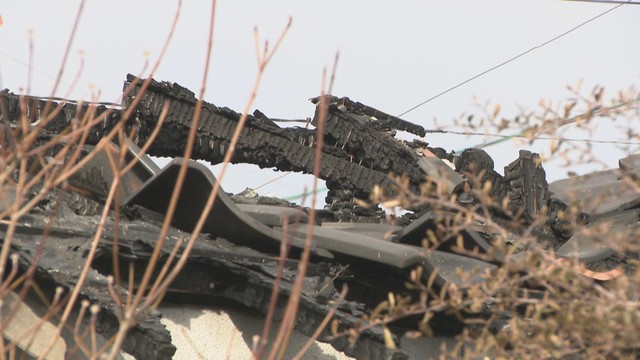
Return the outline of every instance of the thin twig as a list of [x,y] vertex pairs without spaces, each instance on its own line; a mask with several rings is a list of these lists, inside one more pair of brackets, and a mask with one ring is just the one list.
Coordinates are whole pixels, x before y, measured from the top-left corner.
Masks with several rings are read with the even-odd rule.
[[45,359],[47,355],[51,350],[57,338],[60,336],[62,328],[65,324],[72,310],[89,271],[94,257],[98,247],[110,208],[109,205],[112,201],[119,184],[119,179],[117,176],[112,184],[103,209],[94,238],[92,241],[91,247],[86,257],[86,260],[79,277],[74,287],[69,300],[54,333],[45,349],[40,356],[40,359]]
[[[298,273],[291,292],[284,317],[281,324],[275,343],[269,355],[270,360],[276,358],[281,359],[284,355],[285,350],[288,343],[294,327],[307,268],[309,262],[312,242],[314,221],[316,213],[315,206],[311,206],[309,213],[310,220],[307,225],[307,234],[304,247],[298,269]],[[326,69],[324,69],[322,80],[321,95],[319,103],[319,109],[318,124],[316,130],[317,138],[316,143],[313,172],[314,178],[310,204],[314,205],[316,201],[318,180],[320,171],[322,151],[324,136],[324,127],[326,119],[328,115],[328,104],[325,94]],[[336,55],[332,72],[336,71],[338,59],[338,53]],[[333,85],[330,81],[328,89],[330,93]],[[331,81],[335,77],[331,75]]]
[[[259,69],[251,96],[243,113],[239,120],[224,158],[221,171],[217,181],[208,198],[199,220],[194,229],[182,255],[171,272],[158,288],[158,293],[163,294],[172,282],[178,275],[181,270],[184,266],[193,247],[217,198],[218,191],[220,190],[220,185],[232,156],[245,123],[248,117],[248,112],[254,101],[267,63],[264,63]],[[271,51],[274,52],[278,49],[280,42],[289,28],[291,23],[291,18],[284,31],[279,40]]]

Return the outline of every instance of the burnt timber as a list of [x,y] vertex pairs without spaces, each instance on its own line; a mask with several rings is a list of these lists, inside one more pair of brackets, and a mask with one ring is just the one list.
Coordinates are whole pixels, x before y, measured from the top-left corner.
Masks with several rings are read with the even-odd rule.
[[[300,128],[281,128],[264,117],[249,116],[233,156],[232,162],[253,164],[263,167],[270,167],[283,171],[294,171],[312,174],[315,155],[314,148],[316,137],[314,131]],[[147,124],[146,129],[152,129],[160,115],[165,102],[169,102],[170,108],[164,125],[149,154],[170,157],[180,156],[184,151],[187,136],[197,100],[191,91],[176,84],[152,81],[148,89],[140,96],[138,85],[124,99],[124,105],[128,106],[137,95],[141,97],[137,110],[140,114],[141,120]],[[241,114],[224,107],[218,107],[205,101],[198,127],[197,139],[192,158],[216,164],[221,163]],[[364,164],[359,164],[359,159],[353,160],[348,153],[339,147],[325,146],[320,173],[320,177],[325,180],[364,195],[376,184],[391,188],[386,172],[374,171]],[[129,74],[125,88],[135,79]],[[141,133],[140,141],[144,141],[147,133]]]

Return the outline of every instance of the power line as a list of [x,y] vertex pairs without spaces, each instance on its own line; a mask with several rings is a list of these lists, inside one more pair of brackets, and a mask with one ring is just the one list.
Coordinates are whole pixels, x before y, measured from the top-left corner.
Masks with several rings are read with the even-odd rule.
[[640,5],[640,1],[630,1],[632,0],[627,1],[607,0],[564,0],[562,1],[582,2],[602,3],[619,4],[625,4]]
[[[484,136],[497,137],[503,139],[499,142],[513,138],[517,138],[539,140],[554,140],[570,142],[585,142],[594,143],[611,144],[634,145],[640,145],[640,142],[636,141],[607,140],[603,140],[582,138],[570,138],[555,136],[530,136],[518,134],[506,135],[502,134],[462,131],[436,131],[439,133],[470,136]],[[496,144],[496,142],[492,142],[479,145],[476,147],[487,147]]]
[[609,13],[626,4],[631,3],[631,0],[629,0],[613,7],[577,25],[555,37],[529,49],[505,61],[482,72],[459,83],[427,99],[407,110],[396,116],[400,117],[450,92],[480,77],[524,56],[531,52],[559,39],[595,20]]
[[[294,195],[284,198],[285,200],[289,201],[303,198],[310,195],[312,193],[310,192],[303,192],[303,193],[295,195]],[[325,187],[321,187],[316,190],[316,194],[321,193],[328,191],[329,190]]]
[[253,190],[257,190],[271,183],[278,181],[287,176],[291,174],[291,172],[288,172],[273,179],[269,180],[254,188],[253,189]]
[[[516,133],[507,135],[503,134],[460,130],[455,130],[433,129],[426,130],[427,133],[438,134],[464,135],[467,136],[486,136],[497,137],[498,139],[483,143],[475,146],[475,148],[483,148],[497,144],[513,138],[521,138],[537,140],[554,140],[572,142],[588,142],[609,144],[640,145],[640,142],[631,141],[615,140],[581,139],[560,137],[556,136],[540,136],[530,135],[529,133],[537,130],[538,125],[532,125]],[[632,104],[640,104],[640,97],[632,100],[624,102],[620,102],[611,106],[604,108],[600,106],[595,107],[589,111],[566,119],[556,119],[552,125],[557,128],[577,122],[581,119],[587,119],[603,115],[603,113],[629,106]]]
[[[570,124],[578,122],[581,119],[588,119],[597,116],[602,115],[604,110],[608,111],[615,110],[629,105],[630,104],[636,104],[640,103],[640,98],[636,98],[630,102],[623,102],[604,108],[600,106],[596,107],[585,113],[580,114],[567,119],[558,119],[554,125],[557,128]],[[510,135],[501,135],[505,137],[495,140],[494,140],[477,145],[475,148],[484,148],[501,143],[515,137],[528,138],[527,133],[534,130],[536,126],[531,126],[525,129],[524,129],[517,133]],[[592,142],[600,142],[606,140],[595,140]],[[620,143],[624,145],[624,142]]]
[[[46,77],[52,80],[55,80],[55,76],[46,71],[40,69],[34,66],[30,67],[27,62],[11,55],[4,51],[0,50],[0,59],[4,57],[5,58],[34,72],[38,74]],[[87,90],[80,88],[75,88],[74,91],[78,91],[87,96],[93,96]],[[61,83],[70,87],[72,84],[62,78]],[[115,105],[119,106],[119,104],[105,103],[105,105]],[[73,101],[68,99],[60,99],[68,102]],[[0,89],[4,89],[4,85],[0,84]],[[50,100],[54,100],[52,97]],[[27,94],[25,95],[32,96]]]
[[121,104],[112,102],[107,102],[78,100],[68,99],[60,97],[50,96],[44,96],[25,95],[25,97],[40,100],[53,101],[73,104],[78,105],[82,104],[92,106],[102,106],[115,107],[123,109],[125,107]]

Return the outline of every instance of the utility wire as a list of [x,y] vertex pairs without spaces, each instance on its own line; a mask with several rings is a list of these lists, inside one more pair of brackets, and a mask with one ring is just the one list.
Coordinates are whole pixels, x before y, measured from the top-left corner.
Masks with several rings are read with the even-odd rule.
[[[303,192],[303,193],[296,195],[291,196],[284,198],[285,200],[289,201],[299,199],[310,195],[312,193],[310,192]],[[329,190],[325,187],[321,187],[316,190],[316,194],[322,193],[327,191]]]
[[257,190],[271,183],[278,181],[283,178],[291,174],[292,173],[288,172],[275,178],[268,181],[254,188],[253,190]]
[[[562,33],[507,60],[484,71],[459,83],[433,96],[397,115],[397,117],[401,117],[418,108],[460,87],[501,67],[553,42],[571,33],[626,4],[636,4],[631,0],[615,2],[619,4],[577,25]],[[499,139],[483,143],[476,146],[476,148],[485,148],[508,140],[514,138],[525,138],[530,139],[531,137],[525,134],[534,128],[530,127],[515,134],[509,135],[468,132],[463,132],[440,130],[427,130],[428,133],[444,133],[460,135],[478,135],[499,137]],[[581,142],[604,143],[634,145],[640,145],[639,142],[580,139],[536,136],[532,139],[543,140],[559,140],[573,142]],[[557,125],[562,126],[576,121],[580,116],[577,116]],[[302,197],[306,194],[300,194],[286,198],[288,200],[294,200]],[[600,109],[595,109],[589,114],[583,114],[582,116],[588,115],[593,116],[599,113]],[[623,106],[625,104],[620,104],[608,109],[611,109]],[[286,176],[285,175],[268,182],[276,181]],[[580,1],[578,0],[568,0],[571,1]]]
[[429,98],[407,110],[397,115],[397,117],[400,117],[454,90],[478,78],[503,66],[522,57],[535,50],[543,47],[561,38],[591,22],[609,13],[626,4],[631,3],[631,0],[629,0],[613,7],[585,21],[577,25],[557,36],[527,50],[505,61],[482,72],[455,85]]
[[73,104],[76,105],[80,105],[80,104],[92,106],[104,106],[115,107],[119,108],[124,109],[123,105],[118,103],[108,102],[89,101],[81,100],[75,100],[58,97],[52,96],[48,96],[42,97],[44,96],[25,95],[25,97],[40,100],[53,101]]
[[[506,135],[492,134],[490,135],[502,137],[501,139],[494,140],[477,145],[475,148],[484,148],[504,142],[512,138],[532,138],[526,135],[536,129],[536,126],[531,126],[511,135]],[[588,119],[603,114],[604,110],[601,106],[594,108],[587,112],[572,117],[567,119],[558,119],[554,125],[557,128],[570,124],[578,122],[581,119]],[[629,106],[629,102],[622,102],[606,108],[606,111],[616,110],[625,106]],[[616,143],[633,145],[638,143],[619,141],[621,142],[609,142],[612,143]],[[608,141],[602,140],[590,140],[591,142],[598,143],[609,143]],[[632,104],[636,104],[640,103],[640,97],[631,101]],[[565,140],[568,141],[590,141],[587,139],[576,139],[574,140]]]
[[627,1],[607,0],[564,0],[562,1],[581,2],[601,3],[620,4],[625,4],[640,5],[640,1],[630,1],[632,0]]
[[443,131],[443,133],[459,135],[476,136],[488,136],[501,138],[498,142],[494,141],[476,146],[478,148],[487,147],[513,138],[517,138],[537,140],[556,140],[566,142],[582,142],[595,143],[610,144],[633,145],[640,145],[640,142],[634,141],[605,140],[581,138],[569,138],[554,136],[530,136],[515,134],[511,135],[495,134],[476,132],[452,131]]
[[[583,22],[560,34],[509,59],[459,83],[433,96],[411,108],[397,115],[397,117],[400,117],[478,78],[526,55],[537,49],[541,48],[569,34],[626,4],[632,3],[632,0],[624,2],[620,2],[615,6]],[[476,148],[483,148],[503,142],[513,138],[523,138],[541,140],[555,140],[573,142],[581,142],[604,143],[615,144],[640,145],[640,142],[605,140],[579,139],[555,137],[532,136],[526,136],[526,133],[534,129],[530,127],[515,134],[509,135],[480,133],[476,132],[453,131],[441,130],[427,130],[428,133],[444,133],[460,135],[477,135],[498,137],[499,139],[479,144]],[[576,121],[581,117],[597,115],[601,111],[598,107],[589,113],[577,116],[566,120],[558,126],[562,126]],[[285,174],[259,186],[259,188],[273,182],[280,180],[289,174]],[[294,200],[302,197],[307,194],[303,193],[298,195],[287,197],[286,200]],[[291,120],[277,119],[276,122],[301,122],[298,120]],[[623,106],[625,104],[620,104],[608,109],[612,109]],[[319,188],[318,192],[328,190]]]

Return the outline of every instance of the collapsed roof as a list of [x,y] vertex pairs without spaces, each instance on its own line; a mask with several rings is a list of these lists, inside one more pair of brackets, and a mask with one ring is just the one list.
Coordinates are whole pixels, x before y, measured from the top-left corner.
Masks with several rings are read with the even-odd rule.
[[[279,266],[276,259],[283,238],[289,238],[293,249],[284,267],[294,275],[305,238],[312,229],[312,256],[303,292],[297,329],[310,336],[328,312],[341,284],[348,284],[351,290],[334,315],[343,329],[355,325],[391,292],[404,293],[406,276],[418,266],[426,279],[433,275],[437,287],[448,283],[481,282],[505,261],[502,247],[495,245],[498,237],[487,225],[478,223],[449,235],[439,228],[462,212],[427,204],[412,204],[414,213],[388,222],[389,215],[375,205],[363,205],[376,186],[391,196],[400,191],[390,173],[404,175],[410,191],[418,193],[427,179],[438,184],[439,189],[463,210],[481,202],[476,191],[489,182],[486,193],[494,202],[488,208],[495,220],[507,228],[520,256],[526,255],[529,245],[518,244],[525,229],[544,247],[559,257],[577,259],[595,268],[606,262],[605,273],[620,263],[615,247],[578,230],[608,224],[611,236],[639,236],[640,193],[637,188],[640,177],[640,154],[621,159],[617,169],[547,183],[539,155],[524,150],[501,174],[494,169],[493,160],[481,149],[468,149],[458,155],[419,141],[405,142],[394,138],[396,129],[424,137],[426,129],[347,98],[329,97],[319,177],[325,180],[329,189],[326,206],[310,228],[308,210],[286,202],[255,196],[231,196],[221,191],[186,266],[170,291],[182,302],[225,299],[266,313]],[[114,243],[117,236],[122,274],[129,274],[129,262],[136,270],[133,277],[138,284],[158,238],[180,165],[187,162],[188,170],[180,201],[161,254],[161,262],[167,260],[177,242],[189,237],[204,206],[204,199],[217,181],[208,168],[193,160],[221,163],[241,114],[204,102],[192,159],[182,159],[197,100],[192,92],[176,84],[152,80],[143,92],[140,80],[129,74],[126,80],[123,107],[134,112],[125,126],[132,135],[124,156],[141,160],[121,181],[121,219],[109,218],[82,296],[103,307],[97,329],[107,339],[117,331],[117,308],[107,292]],[[35,278],[50,299],[58,285],[68,289],[76,283],[104,201],[114,176],[105,153],[96,156],[68,180],[71,187],[54,189],[19,222],[11,249],[20,255],[20,271],[27,272],[31,264],[36,264]],[[247,119],[231,161],[280,170],[312,173],[315,156],[316,128],[283,128],[258,110]],[[122,110],[60,102],[60,112],[38,133],[41,143],[57,137],[90,111],[93,118],[105,117],[89,132],[83,150],[87,154],[119,121]],[[122,349],[141,359],[170,359],[175,349],[157,314],[152,314],[134,328]],[[19,132],[22,113],[34,124],[51,102],[4,92],[1,99],[4,134]],[[356,358],[405,358],[403,350],[386,348],[382,329],[375,327],[363,331],[354,348],[343,337],[331,341],[333,346]],[[168,101],[168,114],[147,154],[175,159],[160,170],[139,148],[150,136]],[[463,326],[453,317],[435,318],[431,326],[438,335],[454,336]],[[283,278],[278,304],[284,304],[294,282],[295,275]],[[423,240],[429,232],[439,235],[437,247],[425,252]],[[469,279],[461,279],[459,270],[480,269]],[[9,225],[0,221],[0,235],[4,239]],[[5,137],[2,150],[11,149],[11,137]],[[321,113],[317,109],[311,124],[317,124]],[[39,247],[43,235],[49,238],[47,246]],[[52,224],[47,220],[54,207],[56,215]],[[548,210],[546,221],[536,221]]]

